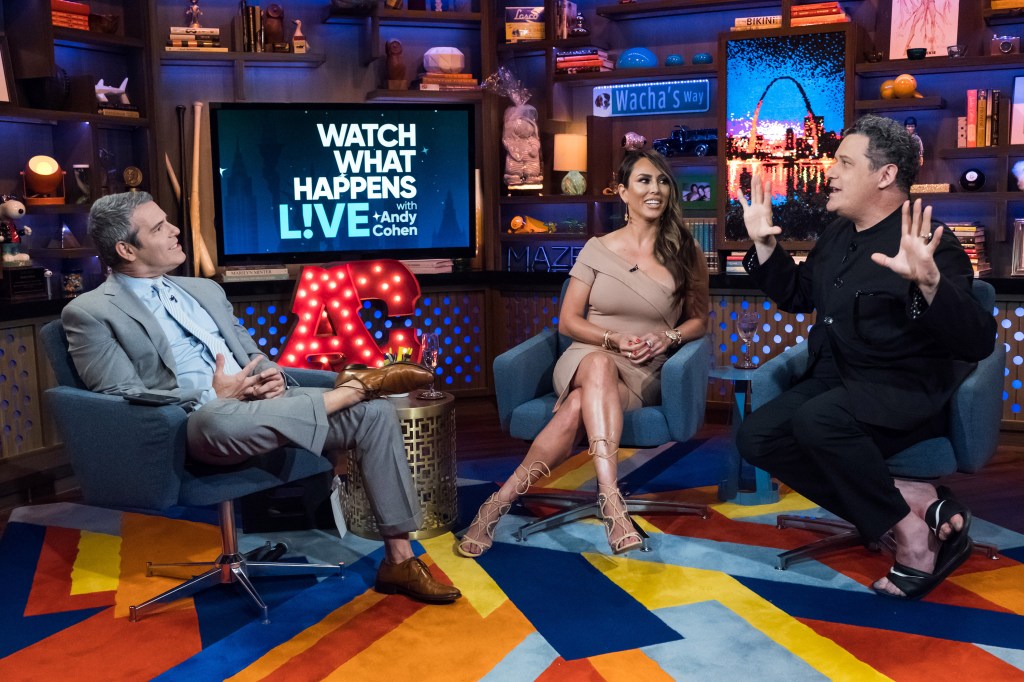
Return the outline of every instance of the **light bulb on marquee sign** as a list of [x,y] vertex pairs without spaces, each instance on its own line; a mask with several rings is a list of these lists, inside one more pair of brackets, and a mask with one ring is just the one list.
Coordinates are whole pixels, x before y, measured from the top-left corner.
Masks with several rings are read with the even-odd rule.
[[348,364],[362,364],[372,367],[382,366],[386,361],[385,352],[397,355],[399,349],[410,349],[413,360],[419,357],[420,343],[412,329],[396,328],[389,330],[379,346],[358,314],[364,300],[379,300],[385,303],[388,319],[412,315],[421,292],[417,279],[399,260],[376,260],[353,262],[330,267],[306,266],[298,278],[291,307],[296,319],[278,361],[281,365],[338,371]]

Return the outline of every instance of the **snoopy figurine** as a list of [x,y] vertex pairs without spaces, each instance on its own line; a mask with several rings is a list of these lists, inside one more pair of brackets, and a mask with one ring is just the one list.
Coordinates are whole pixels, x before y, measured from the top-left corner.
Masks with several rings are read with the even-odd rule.
[[0,195],[0,249],[2,249],[2,258],[3,266],[7,267],[27,265],[29,261],[29,254],[20,252],[21,236],[31,235],[32,231],[29,226],[17,227],[15,220],[24,216],[26,211],[23,203],[12,196]]

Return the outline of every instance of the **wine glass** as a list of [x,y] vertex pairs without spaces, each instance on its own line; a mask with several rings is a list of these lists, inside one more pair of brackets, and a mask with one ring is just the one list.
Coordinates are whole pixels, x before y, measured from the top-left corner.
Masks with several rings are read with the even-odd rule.
[[421,392],[418,397],[421,399],[432,400],[436,400],[445,397],[444,393],[435,389],[433,377],[434,377],[440,351],[440,344],[438,335],[435,333],[429,333],[422,336],[421,355],[421,364],[431,371],[432,378],[429,389]]
[[750,358],[749,347],[753,339],[757,326],[759,318],[758,314],[750,311],[739,314],[735,321],[735,326],[737,334],[743,343],[743,355],[740,361],[734,364],[734,367],[738,369],[752,369],[756,367]]

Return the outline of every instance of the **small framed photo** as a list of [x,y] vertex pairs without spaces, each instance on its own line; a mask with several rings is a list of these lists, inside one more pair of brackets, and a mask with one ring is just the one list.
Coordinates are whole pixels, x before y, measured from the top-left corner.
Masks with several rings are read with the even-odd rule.
[[1011,270],[1011,276],[1017,277],[1024,276],[1024,219],[1014,219],[1014,234]]
[[1024,76],[1017,76],[1014,80],[1013,96],[1012,98],[1010,122],[1010,144],[1024,144]]
[[716,169],[712,167],[684,167],[675,169],[674,174],[680,190],[681,200],[684,211],[688,208],[712,208],[717,197],[716,180]]
[[6,36],[0,34],[0,104],[16,104],[15,93],[15,87],[10,55],[8,50]]

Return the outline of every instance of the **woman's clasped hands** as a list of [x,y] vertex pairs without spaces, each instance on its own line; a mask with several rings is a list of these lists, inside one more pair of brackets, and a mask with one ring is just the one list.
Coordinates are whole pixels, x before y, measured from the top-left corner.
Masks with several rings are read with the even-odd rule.
[[645,364],[658,355],[664,353],[669,349],[670,341],[663,333],[650,332],[645,334],[639,335],[624,333],[617,335],[620,342],[618,346],[619,352],[636,365]]

